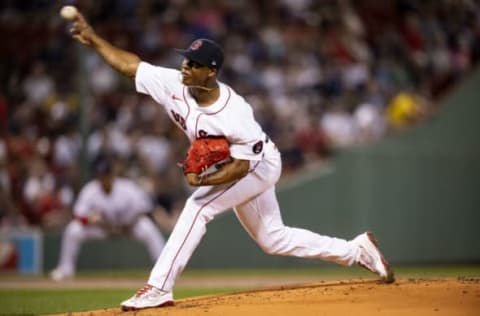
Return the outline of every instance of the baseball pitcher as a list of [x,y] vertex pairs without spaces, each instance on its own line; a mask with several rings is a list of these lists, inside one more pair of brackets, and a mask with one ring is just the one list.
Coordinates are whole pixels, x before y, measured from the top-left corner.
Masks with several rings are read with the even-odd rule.
[[[275,185],[281,174],[281,156],[274,143],[264,132],[255,119],[251,106],[229,86],[216,79],[224,60],[223,51],[216,43],[208,39],[197,39],[186,49],[178,51],[184,58],[179,70],[156,66],[143,61],[136,55],[113,46],[94,32],[82,15],[78,14],[74,20],[72,31],[73,38],[90,47],[103,57],[112,67],[133,80],[137,91],[150,96],[160,105],[164,107],[170,117],[186,135],[192,143],[187,160],[183,163],[185,176],[189,184],[198,188],[188,199],[172,233],[151,272],[147,284],[133,296],[121,303],[122,310],[132,310],[173,305],[172,291],[175,281],[186,265],[206,231],[206,226],[215,216],[232,208],[243,227],[266,253],[330,261],[345,265],[360,264],[378,275],[386,282],[393,282],[393,274],[389,265],[378,249],[370,232],[364,233],[349,241],[320,235],[304,229],[289,227],[284,225],[275,192]],[[228,159],[225,159],[226,146],[217,144],[210,148],[202,139],[223,139],[228,148]],[[205,154],[219,150],[219,155],[208,155],[208,159],[200,159],[195,153],[201,152]]]

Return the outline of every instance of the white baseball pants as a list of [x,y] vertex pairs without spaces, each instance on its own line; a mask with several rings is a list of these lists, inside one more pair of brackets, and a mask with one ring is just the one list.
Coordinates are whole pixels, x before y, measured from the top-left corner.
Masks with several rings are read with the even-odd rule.
[[[83,225],[79,220],[72,220],[67,226],[63,234],[59,263],[57,269],[61,270],[66,275],[74,275],[76,268],[76,262],[81,246],[84,241],[94,239],[105,239],[109,237],[108,232],[99,226],[89,225]],[[131,236],[135,239],[143,243],[146,247],[152,260],[156,260],[164,247],[165,241],[161,233],[152,221],[147,216],[141,216],[131,228]]]
[[172,291],[175,280],[184,268],[206,231],[206,224],[219,214],[233,208],[237,217],[242,224],[244,228],[266,253],[270,254],[319,259],[338,263],[344,265],[352,265],[357,255],[358,248],[346,240],[319,235],[308,230],[288,227],[283,224],[279,207],[275,193],[275,184],[279,179],[281,171],[281,159],[279,153],[271,141],[266,144],[264,159],[253,164],[251,172],[246,176],[238,181],[227,185],[201,187],[193,193],[187,202],[167,242],[150,275],[148,283],[165,291]]

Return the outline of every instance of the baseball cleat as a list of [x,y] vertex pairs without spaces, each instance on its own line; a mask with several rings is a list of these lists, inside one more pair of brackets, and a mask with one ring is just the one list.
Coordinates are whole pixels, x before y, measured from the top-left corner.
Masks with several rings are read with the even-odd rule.
[[174,302],[172,292],[167,292],[148,284],[138,290],[136,294],[129,299],[122,302],[121,305],[121,309],[124,311],[133,311],[147,308],[160,307],[173,306]]
[[383,282],[387,283],[391,283],[395,281],[394,274],[388,262],[384,257],[378,248],[376,240],[371,232],[368,231],[356,237],[352,242],[358,246],[360,251],[355,262],[361,266],[380,276]]

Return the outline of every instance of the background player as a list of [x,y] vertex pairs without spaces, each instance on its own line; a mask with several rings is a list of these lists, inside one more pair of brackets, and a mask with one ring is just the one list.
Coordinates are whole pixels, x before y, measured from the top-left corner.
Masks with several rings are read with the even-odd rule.
[[158,103],[163,105],[170,116],[191,141],[205,136],[226,136],[230,144],[232,160],[215,173],[205,177],[192,173],[186,174],[187,180],[192,186],[200,186],[187,201],[165,247],[152,270],[147,284],[132,297],[121,303],[122,309],[129,310],[173,305],[172,291],[176,277],[181,273],[206,231],[206,224],[219,214],[233,207],[238,219],[250,235],[266,253],[332,261],[344,265],[359,264],[378,274],[386,282],[393,282],[393,274],[387,262],[377,248],[370,233],[361,234],[351,241],[320,235],[303,229],[287,227],[283,224],[275,192],[275,184],[281,175],[281,157],[274,144],[263,131],[254,118],[251,106],[228,86],[218,81],[217,76],[223,62],[223,52],[213,41],[202,39],[194,41],[188,49],[179,51],[185,58],[181,66],[181,71],[155,66],[141,61],[137,55],[115,47],[97,35],[81,14],[75,18],[72,30],[73,37],[82,43],[91,47],[113,67],[127,77],[134,79],[137,91],[149,95]]
[[67,226],[63,234],[60,256],[58,266],[49,274],[54,281],[60,281],[74,276],[76,259],[83,242],[89,239],[103,239],[108,237],[129,235],[144,244],[153,260],[157,259],[161,252],[165,243],[163,236],[152,221],[147,215],[153,209],[149,198],[138,185],[129,179],[116,177],[114,173],[112,162],[107,159],[101,159],[96,164],[96,179],[86,183],[80,192],[73,211],[75,217]]

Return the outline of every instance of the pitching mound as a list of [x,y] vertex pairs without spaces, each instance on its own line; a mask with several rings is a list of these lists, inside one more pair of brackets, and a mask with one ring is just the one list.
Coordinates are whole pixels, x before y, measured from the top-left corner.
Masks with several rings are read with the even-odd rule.
[[[392,285],[381,284],[375,281],[322,282],[318,283],[294,286],[271,288],[253,291],[207,296],[177,300],[174,307],[150,309],[135,312],[135,316],[154,315],[168,315],[175,316],[186,315],[251,316],[262,315],[310,316],[327,315],[331,316],[342,315],[370,316],[375,315],[451,315],[479,315],[480,307],[480,278],[466,278],[454,280],[425,280],[411,279],[398,281]],[[127,314],[116,308],[75,314],[82,315],[97,316]]]

